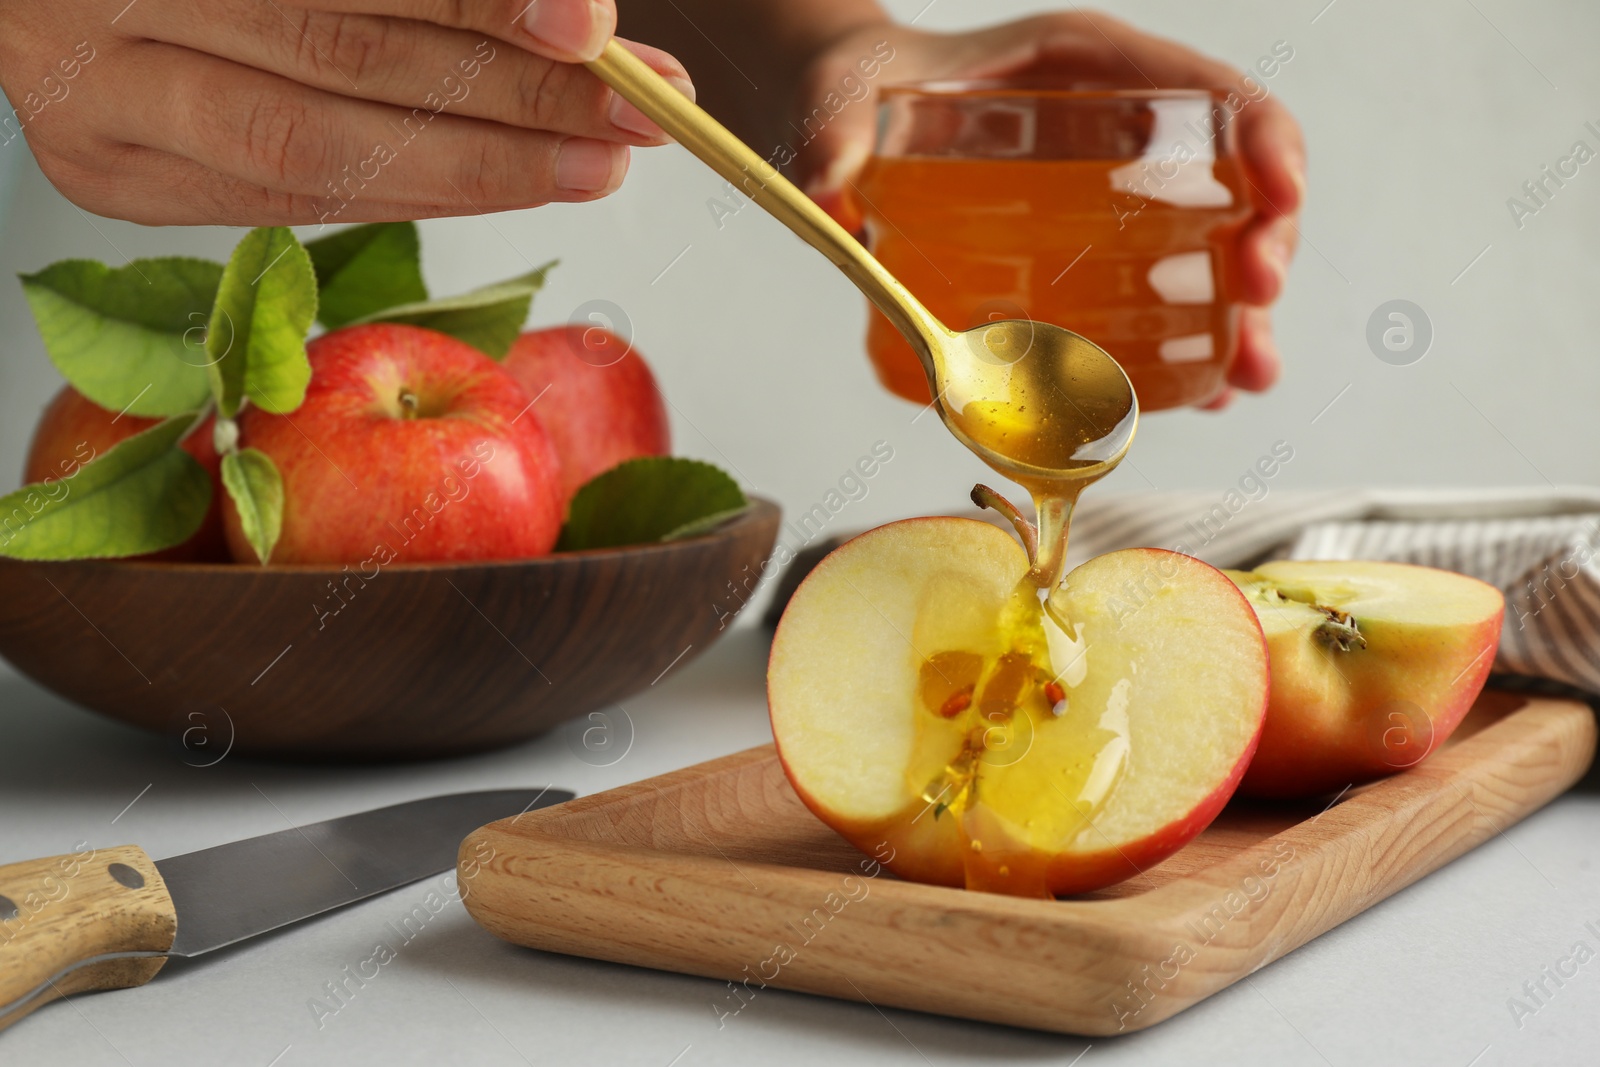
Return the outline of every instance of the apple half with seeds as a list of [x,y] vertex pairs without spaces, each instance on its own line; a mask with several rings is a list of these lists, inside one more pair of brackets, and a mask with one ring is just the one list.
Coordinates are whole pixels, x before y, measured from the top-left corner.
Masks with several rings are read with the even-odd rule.
[[1258,751],[1241,785],[1242,792],[1263,797],[1303,797],[1327,793],[1400,771],[1421,761],[1451,735],[1480,692],[1496,656],[1504,611],[1504,597],[1496,587],[1463,575],[1429,567],[1381,561],[1274,561],[1249,572],[1228,571],[1260,616],[1270,652],[1272,681],[1269,711]]
[[1166,858],[1205,828],[1230,798],[1254,752],[1268,702],[1268,657],[1259,621],[1238,587],[1220,572],[1189,556],[1158,549],[1129,549],[1098,557],[1073,570],[1045,599],[1027,577],[1031,562],[1019,542],[996,526],[967,518],[935,517],[899,521],[861,535],[825,557],[794,593],[776,631],[767,675],[771,721],[783,767],[800,798],[822,821],[906,879],[1033,897],[1087,892],[1127,878]]

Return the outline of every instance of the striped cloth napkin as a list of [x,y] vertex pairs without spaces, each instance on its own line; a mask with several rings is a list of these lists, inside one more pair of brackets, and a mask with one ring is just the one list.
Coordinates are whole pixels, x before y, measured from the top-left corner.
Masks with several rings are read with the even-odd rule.
[[1600,489],[1336,490],[1317,492],[1265,491],[1253,498],[1241,492],[1144,492],[1085,496],[1072,527],[1068,566],[1107,551],[1130,546],[1157,546],[1184,551],[1219,567],[1248,568],[1269,559],[1382,559],[1433,566],[1471,575],[1501,588],[1508,606],[1495,672],[1548,679],[1600,696]]

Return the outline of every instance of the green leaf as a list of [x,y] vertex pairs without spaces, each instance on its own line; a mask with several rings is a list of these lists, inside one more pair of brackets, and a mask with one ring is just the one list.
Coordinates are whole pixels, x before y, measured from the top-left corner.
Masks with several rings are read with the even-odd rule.
[[374,322],[404,323],[429,328],[455,337],[497,359],[503,358],[516,340],[526,320],[534,294],[543,286],[548,272],[559,261],[552,261],[527,274],[453,297],[389,308],[358,320],[363,323]]
[[23,559],[59,560],[140,555],[181,544],[198,530],[212,501],[211,479],[203,467],[176,445],[195,420],[191,417],[173,417],[123,441],[79,469],[68,478],[28,485],[0,498],[0,555]]
[[631,545],[671,540],[701,533],[743,511],[749,503],[733,478],[712,464],[676,457],[649,457],[627,461],[587,482],[574,496],[556,550],[563,551]]
[[353,226],[306,244],[316,275],[319,292],[318,320],[331,330],[351,322],[395,306],[425,302],[428,297],[420,266],[420,244],[416,224],[408,221]]
[[208,396],[207,357],[201,339],[223,271],[221,265],[193,258],[138,259],[117,270],[91,260],[66,260],[20,278],[51,361],[77,390],[103,408],[146,417],[175,415],[198,410]]
[[255,551],[260,563],[268,563],[281,532],[284,497],[284,487],[280,473],[270,457],[257,449],[248,448],[223,456],[221,467],[222,481],[235,506],[244,535]]
[[302,401],[311,373],[305,347],[306,335],[316,315],[317,297],[315,273],[308,253],[287,227],[263,227],[250,231],[235,249],[223,273],[207,331],[206,348],[211,360],[211,387],[221,415],[233,418],[246,398],[267,412],[282,413],[294,410]]

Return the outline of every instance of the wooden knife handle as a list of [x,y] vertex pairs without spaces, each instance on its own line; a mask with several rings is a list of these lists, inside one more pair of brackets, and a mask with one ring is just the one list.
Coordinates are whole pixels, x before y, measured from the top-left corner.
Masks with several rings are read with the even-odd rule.
[[0,866],[0,1030],[47,1002],[74,993],[133,987],[146,983],[162,968],[176,933],[176,911],[155,863],[141,848],[122,846]]

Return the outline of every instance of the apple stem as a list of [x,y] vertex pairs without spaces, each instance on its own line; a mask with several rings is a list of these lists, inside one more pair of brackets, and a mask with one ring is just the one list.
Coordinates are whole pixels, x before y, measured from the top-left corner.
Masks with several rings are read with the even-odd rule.
[[1036,565],[1038,556],[1038,534],[1036,526],[1024,516],[1018,508],[996,490],[981,483],[974,486],[969,498],[980,508],[995,510],[1005,517],[1013,526],[1021,540],[1031,567]]
[[1337,609],[1316,605],[1317,610],[1326,615],[1327,619],[1316,627],[1315,635],[1320,641],[1343,652],[1349,652],[1355,649],[1363,649],[1368,645],[1364,635],[1360,632],[1354,617]]
[[419,405],[418,399],[414,393],[408,389],[402,388],[399,393],[398,400],[403,412],[403,417],[410,418],[416,417]]

